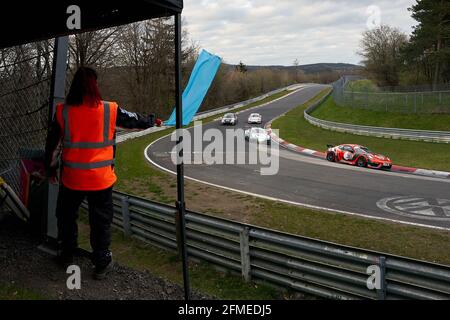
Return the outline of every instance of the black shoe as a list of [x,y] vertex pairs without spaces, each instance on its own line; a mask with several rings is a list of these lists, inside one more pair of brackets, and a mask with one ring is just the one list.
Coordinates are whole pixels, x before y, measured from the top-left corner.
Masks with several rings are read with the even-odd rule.
[[113,262],[112,260],[106,265],[99,265],[95,266],[94,275],[94,279],[97,280],[102,280],[106,278],[109,273],[113,270]]

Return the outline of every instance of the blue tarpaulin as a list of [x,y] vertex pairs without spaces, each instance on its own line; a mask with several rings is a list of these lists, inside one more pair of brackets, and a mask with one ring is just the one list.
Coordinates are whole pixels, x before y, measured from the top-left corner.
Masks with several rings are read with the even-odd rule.
[[[206,51],[207,50],[202,50],[193,69],[188,83],[182,95],[182,103],[183,117],[182,122],[183,126],[189,125],[195,115],[200,107],[207,92],[212,83],[213,80],[221,63],[221,58]],[[169,119],[165,123],[166,126],[175,126],[176,122],[176,110],[174,109]]]

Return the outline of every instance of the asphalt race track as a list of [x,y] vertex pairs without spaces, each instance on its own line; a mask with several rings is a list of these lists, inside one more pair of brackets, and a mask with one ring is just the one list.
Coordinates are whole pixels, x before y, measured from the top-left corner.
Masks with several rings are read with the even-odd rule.
[[[275,175],[261,175],[261,164],[185,164],[185,177],[225,188],[272,199],[313,208],[336,211],[345,214],[354,214],[372,218],[394,221],[410,224],[450,230],[450,179],[431,178],[355,167],[343,164],[330,163],[324,160],[298,154],[280,147],[279,151],[273,151],[273,155],[279,155],[279,172]],[[246,122],[250,113],[257,112],[263,116],[263,124],[312,98],[325,87],[320,85],[307,85],[289,96],[254,110],[245,111],[239,114],[239,124],[234,127],[223,127],[218,120],[204,125],[202,130],[214,128],[223,132],[227,129],[250,127]],[[171,159],[174,142],[167,136],[154,142],[146,150],[146,156],[149,161],[163,170],[175,172],[176,168]],[[192,135],[195,129],[189,129]]]

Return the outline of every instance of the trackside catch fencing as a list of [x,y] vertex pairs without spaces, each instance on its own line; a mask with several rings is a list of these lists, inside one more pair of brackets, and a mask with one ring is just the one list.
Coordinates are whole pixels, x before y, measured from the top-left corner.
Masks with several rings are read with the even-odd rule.
[[310,114],[316,109],[331,95],[333,99],[338,99],[341,94],[338,87],[345,86],[345,83],[349,81],[349,78],[344,77],[332,84],[333,88],[331,92],[307,108],[304,112],[304,117],[306,121],[315,126],[328,130],[358,135],[371,136],[382,138],[398,139],[418,141],[441,143],[450,143],[450,131],[436,131],[420,130],[396,128],[380,127],[368,126],[336,122],[316,118]]
[[[208,262],[226,270],[238,273],[247,281],[253,280],[262,281],[324,298],[339,299],[450,299],[450,267],[442,265],[424,262],[372,251],[354,248],[289,234],[193,212],[188,210],[186,214],[187,241],[189,258]],[[175,224],[176,208],[119,192],[114,192],[114,225],[126,234],[166,250],[177,251],[177,239]],[[377,269],[376,277],[378,284],[371,291],[367,284],[369,278],[368,267]]]
[[53,57],[53,45],[51,41],[44,41],[3,49],[0,50],[0,174],[16,193],[20,191],[20,159],[40,156],[45,144],[49,111],[49,102]]
[[420,87],[394,87],[370,89],[355,89],[351,86],[347,85],[349,81],[362,79],[354,76],[345,76],[333,84],[335,90],[333,97],[336,103],[341,106],[347,106],[358,109],[363,109],[381,112],[416,113],[450,114],[450,85],[442,85],[432,90],[432,88]]

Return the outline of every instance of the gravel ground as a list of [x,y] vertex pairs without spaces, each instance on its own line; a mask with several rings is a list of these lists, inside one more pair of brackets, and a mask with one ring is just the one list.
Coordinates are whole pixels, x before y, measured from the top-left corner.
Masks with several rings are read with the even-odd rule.
[[[75,264],[80,265],[82,278],[80,290],[68,290],[66,284],[68,274],[54,261],[54,257],[37,249],[40,244],[38,240],[32,237],[27,227],[19,220],[10,215],[4,215],[0,214],[0,285],[6,286],[10,285],[30,290],[48,299],[73,299],[77,300],[90,299],[95,300],[100,299],[111,300],[179,300],[183,299],[183,289],[178,285],[154,276],[147,272],[141,272],[116,264],[113,271],[107,279],[99,281],[91,278],[93,270],[89,258],[81,256],[76,258]],[[204,295],[193,293],[192,298],[198,300],[211,298]]]

